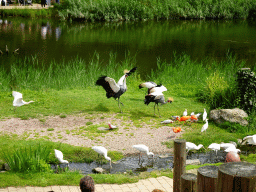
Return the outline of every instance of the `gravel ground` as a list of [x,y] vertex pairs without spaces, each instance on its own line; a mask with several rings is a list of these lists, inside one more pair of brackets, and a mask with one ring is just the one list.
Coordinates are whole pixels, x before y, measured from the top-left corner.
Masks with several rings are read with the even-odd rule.
[[[95,145],[100,145],[105,147],[109,150],[113,150],[122,152],[125,155],[136,153],[138,152],[132,148],[132,145],[137,144],[146,144],[153,153],[162,154],[173,152],[173,149],[169,149],[160,143],[179,137],[182,133],[173,134],[172,128],[172,124],[168,124],[164,126],[143,124],[142,128],[138,128],[134,126],[132,121],[128,120],[117,119],[114,115],[107,117],[99,114],[97,117],[91,115],[83,116],[68,116],[64,118],[57,116],[50,116],[37,119],[22,120],[15,118],[7,119],[3,121],[0,121],[0,133],[2,134],[6,133],[8,134],[12,133],[23,136],[23,138],[34,138],[32,139],[43,138],[56,142],[61,142],[77,146],[91,147]],[[114,131],[108,131],[104,133],[97,134],[97,138],[95,135],[88,136],[87,133],[88,122],[90,122],[94,125],[101,127],[107,127],[108,121],[114,125],[118,126],[118,129]]]

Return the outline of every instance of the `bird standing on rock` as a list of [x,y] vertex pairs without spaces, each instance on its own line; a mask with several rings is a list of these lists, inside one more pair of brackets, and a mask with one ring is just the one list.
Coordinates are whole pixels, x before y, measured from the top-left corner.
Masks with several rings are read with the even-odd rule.
[[159,87],[155,87],[150,90],[150,94],[146,95],[145,98],[144,102],[147,106],[150,102],[155,102],[154,109],[154,115],[156,115],[155,112],[155,107],[157,104],[158,114],[159,112],[159,117],[161,117],[160,114],[158,106],[159,103],[163,104],[162,105],[167,103],[170,102],[170,104],[173,100],[172,98],[168,98],[168,99],[165,103],[165,99],[164,96],[162,92],[167,91],[167,88],[162,85]]
[[120,109],[121,114],[122,113],[121,106],[120,108],[120,103],[123,105],[122,101],[121,103],[120,100],[120,96],[127,91],[126,80],[126,78],[136,71],[137,67],[134,67],[134,68],[127,72],[126,70],[125,73],[119,80],[117,84],[114,79],[106,76],[102,76],[96,81],[96,85],[101,86],[105,89],[107,98],[114,97],[116,100],[118,97],[118,105]]

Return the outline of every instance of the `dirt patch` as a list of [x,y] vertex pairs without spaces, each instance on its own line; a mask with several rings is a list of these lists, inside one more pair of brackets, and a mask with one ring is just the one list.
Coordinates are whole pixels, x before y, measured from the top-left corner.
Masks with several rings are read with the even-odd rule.
[[[42,138],[55,142],[61,142],[77,146],[91,147],[95,145],[100,145],[105,147],[109,150],[121,151],[125,155],[139,152],[132,148],[132,145],[139,144],[146,144],[152,152],[160,154],[173,152],[173,149],[169,149],[160,143],[179,137],[183,133],[173,133],[172,128],[172,124],[168,124],[164,126],[156,125],[149,125],[144,123],[140,128],[136,127],[131,120],[126,120],[115,118],[115,115],[109,115],[109,117],[103,117],[105,116],[100,114],[98,115],[89,115],[69,116],[62,118],[59,116],[54,116],[44,117],[37,119],[22,120],[15,118],[8,119],[0,122],[0,133],[15,134],[22,136],[25,139],[33,138],[31,139]],[[109,122],[119,127],[116,131],[111,131],[104,133],[97,134],[97,136],[93,135],[89,136],[83,133],[89,133],[86,129],[89,125],[89,124],[108,127],[106,126]]]

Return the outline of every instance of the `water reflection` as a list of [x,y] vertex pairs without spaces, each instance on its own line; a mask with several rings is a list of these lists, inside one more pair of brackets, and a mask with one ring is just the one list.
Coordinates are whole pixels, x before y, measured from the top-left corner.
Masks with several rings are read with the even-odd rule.
[[[135,56],[141,74],[148,74],[150,70],[156,68],[157,59],[165,60],[168,62],[173,59],[173,51],[178,55],[185,53],[191,56],[191,59],[199,61],[207,57],[221,60],[226,58],[227,50],[239,59],[245,59],[249,67],[254,66],[256,53],[255,49],[256,41],[256,31],[255,22],[239,21],[157,21],[138,22],[96,23],[75,23],[59,22],[52,20],[38,20],[10,18],[7,19],[3,18],[0,21],[0,49],[7,44],[10,47],[19,47],[24,54],[18,56],[22,58],[29,55],[40,55],[44,51],[44,56],[39,58],[41,62],[48,63],[54,60],[58,62],[63,60],[68,61],[78,56],[88,61],[91,60],[92,56],[95,52],[99,53],[103,65],[107,65],[110,51],[117,53],[117,61],[123,61],[127,52],[130,52],[130,56]],[[6,65],[7,60],[4,62],[0,63]]]

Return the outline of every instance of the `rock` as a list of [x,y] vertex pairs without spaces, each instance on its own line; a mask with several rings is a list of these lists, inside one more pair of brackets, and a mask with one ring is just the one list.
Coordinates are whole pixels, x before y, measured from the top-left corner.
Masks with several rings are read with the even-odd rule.
[[98,167],[96,168],[95,168],[91,171],[94,173],[98,173],[103,174],[101,173],[107,172],[102,168]]
[[4,168],[6,171],[10,171],[11,170],[8,164],[6,163],[4,164]]
[[237,108],[233,109],[224,109],[216,110],[218,109],[212,110],[210,112],[210,119],[214,120],[217,123],[223,123],[227,121],[233,123],[238,123],[243,126],[249,125],[248,124],[248,122],[243,118],[248,117],[248,116],[246,112],[240,109]]
[[200,160],[198,159],[195,159],[191,160],[186,160],[186,165],[200,165]]

